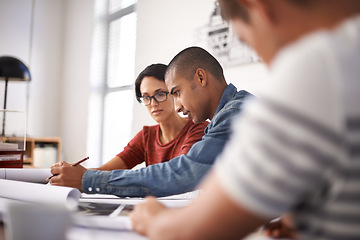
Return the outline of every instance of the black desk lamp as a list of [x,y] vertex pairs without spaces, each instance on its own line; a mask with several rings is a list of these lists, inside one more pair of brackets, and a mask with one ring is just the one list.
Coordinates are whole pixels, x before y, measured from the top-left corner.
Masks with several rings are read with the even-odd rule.
[[[5,80],[4,104],[4,111],[5,109],[6,111],[7,97],[7,93],[8,81],[30,81],[31,79],[30,71],[29,70],[25,64],[16,58],[8,56],[1,56],[0,59],[0,80]],[[2,131],[2,136],[6,136],[5,135],[5,110],[3,116]]]

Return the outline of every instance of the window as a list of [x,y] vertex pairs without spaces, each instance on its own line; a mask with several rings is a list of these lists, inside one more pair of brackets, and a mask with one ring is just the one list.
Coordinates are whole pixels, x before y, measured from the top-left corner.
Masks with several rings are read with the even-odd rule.
[[124,148],[131,138],[132,110],[133,107],[135,71],[136,29],[137,16],[135,10],[136,0],[95,0],[95,7],[94,34],[93,38],[91,66],[91,87],[89,107],[88,142],[88,153],[90,157],[90,163],[91,167],[96,167],[106,162],[111,159]]

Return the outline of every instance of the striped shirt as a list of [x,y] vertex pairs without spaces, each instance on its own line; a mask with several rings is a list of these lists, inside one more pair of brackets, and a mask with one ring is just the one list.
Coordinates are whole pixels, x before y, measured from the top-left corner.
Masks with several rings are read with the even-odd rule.
[[333,32],[318,32],[304,38],[281,51],[271,66],[270,80],[253,101],[249,102],[242,116],[233,125],[234,133],[232,138],[222,154],[217,160],[216,171],[224,190],[237,202],[255,213],[268,218],[275,218],[286,212],[292,213],[296,225],[301,239],[360,239],[360,15],[345,22]]

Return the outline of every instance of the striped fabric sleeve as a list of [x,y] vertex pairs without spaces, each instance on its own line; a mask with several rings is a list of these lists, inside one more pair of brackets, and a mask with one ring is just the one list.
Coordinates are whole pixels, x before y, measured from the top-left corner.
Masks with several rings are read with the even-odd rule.
[[314,189],[319,189],[324,182],[327,170],[332,168],[338,141],[337,136],[322,126],[284,107],[268,100],[258,99],[249,103],[244,113],[233,125],[234,134],[221,156],[217,160],[216,167],[218,176],[223,187],[229,195],[243,206],[264,217],[276,217],[293,206],[298,204],[299,200],[315,193]]

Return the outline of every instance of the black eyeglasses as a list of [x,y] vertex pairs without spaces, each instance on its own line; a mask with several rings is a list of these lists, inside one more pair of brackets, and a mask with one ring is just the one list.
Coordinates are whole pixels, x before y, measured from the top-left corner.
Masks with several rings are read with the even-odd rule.
[[168,92],[162,91],[157,93],[152,96],[144,96],[140,98],[141,102],[146,106],[150,104],[151,102],[152,97],[157,103],[163,102],[167,100],[167,95],[170,93]]

